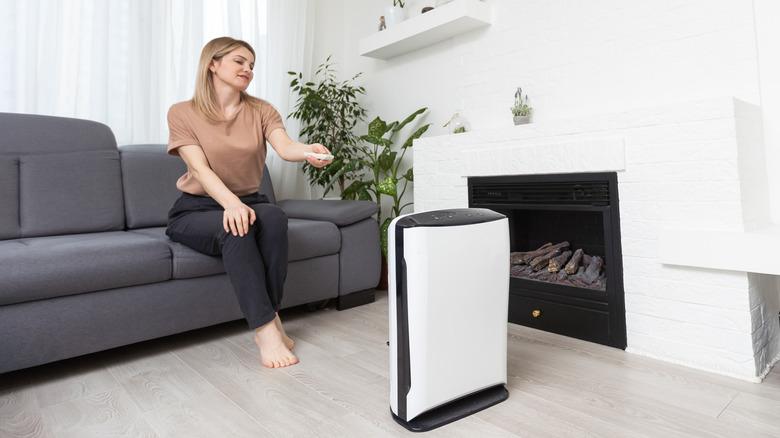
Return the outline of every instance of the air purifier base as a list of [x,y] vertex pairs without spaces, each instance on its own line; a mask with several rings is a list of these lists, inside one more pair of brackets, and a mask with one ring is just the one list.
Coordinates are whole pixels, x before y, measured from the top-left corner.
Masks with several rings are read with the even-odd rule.
[[422,432],[429,431],[465,417],[497,404],[507,399],[509,395],[508,391],[504,385],[497,385],[468,395],[435,408],[422,414],[407,422],[399,417],[391,411],[394,420],[412,432]]

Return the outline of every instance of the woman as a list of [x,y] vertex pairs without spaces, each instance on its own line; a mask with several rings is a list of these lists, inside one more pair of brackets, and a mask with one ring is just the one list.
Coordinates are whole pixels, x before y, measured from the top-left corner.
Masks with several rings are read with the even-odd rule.
[[187,172],[177,180],[177,188],[183,193],[169,212],[169,222],[166,234],[172,239],[205,254],[222,256],[226,272],[237,295],[241,309],[249,325],[255,332],[254,339],[260,350],[263,366],[275,368],[293,365],[299,360],[292,352],[293,342],[285,333],[278,315],[287,268],[287,218],[282,210],[258,192],[266,156],[266,141],[270,143],[280,157],[288,161],[306,161],[316,167],[323,167],[330,162],[304,156],[305,152],[330,153],[321,143],[309,145],[295,142],[287,135],[280,114],[268,103],[245,92],[253,77],[255,54],[249,43],[222,36],[206,43],[201,54],[194,98],[174,105],[168,111],[169,137],[168,153],[180,156],[187,164]]

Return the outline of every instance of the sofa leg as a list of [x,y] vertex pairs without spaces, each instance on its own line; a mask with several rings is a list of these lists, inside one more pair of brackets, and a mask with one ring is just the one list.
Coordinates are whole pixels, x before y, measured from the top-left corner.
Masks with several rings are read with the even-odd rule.
[[374,288],[347,294],[349,295],[339,296],[337,300],[337,308],[339,311],[344,310],[362,305],[371,303],[375,301],[375,290]]

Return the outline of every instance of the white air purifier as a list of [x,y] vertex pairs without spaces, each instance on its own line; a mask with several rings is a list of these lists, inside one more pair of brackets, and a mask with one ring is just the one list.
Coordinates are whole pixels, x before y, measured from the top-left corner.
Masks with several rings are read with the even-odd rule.
[[455,209],[424,212],[400,216],[392,221],[388,230],[388,273],[390,369],[390,407],[394,419],[409,430],[416,431],[430,430],[474,413],[507,399],[507,338],[510,255],[508,218],[489,209]]

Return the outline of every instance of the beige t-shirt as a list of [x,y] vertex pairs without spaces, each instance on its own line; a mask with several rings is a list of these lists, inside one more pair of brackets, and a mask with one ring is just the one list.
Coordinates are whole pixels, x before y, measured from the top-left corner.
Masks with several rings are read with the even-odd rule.
[[[200,145],[212,170],[232,192],[239,196],[257,192],[261,182],[267,153],[266,142],[271,132],[278,128],[284,128],[281,116],[270,103],[263,101],[261,107],[257,109],[245,103],[231,121],[212,122],[198,112],[191,101],[185,101],[172,105],[168,112],[169,140],[167,151],[172,155],[178,155],[177,147],[188,145]],[[207,195],[205,189],[188,171],[178,179],[176,186],[180,191],[196,195]]]

